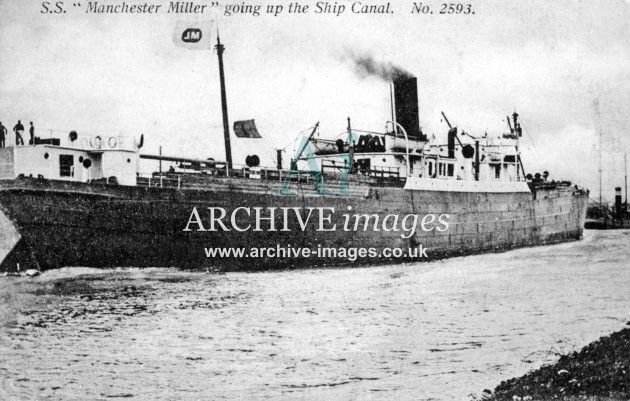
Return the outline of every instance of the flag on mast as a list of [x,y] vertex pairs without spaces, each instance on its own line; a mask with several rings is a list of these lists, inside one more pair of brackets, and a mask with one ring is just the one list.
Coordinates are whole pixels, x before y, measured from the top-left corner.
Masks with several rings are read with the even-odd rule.
[[235,121],[233,125],[233,129],[236,137],[241,138],[262,138],[256,127],[255,122],[252,118],[251,120]]
[[213,24],[213,21],[178,21],[173,32],[173,41],[178,46],[194,50],[210,50],[214,48],[211,40],[211,32]]

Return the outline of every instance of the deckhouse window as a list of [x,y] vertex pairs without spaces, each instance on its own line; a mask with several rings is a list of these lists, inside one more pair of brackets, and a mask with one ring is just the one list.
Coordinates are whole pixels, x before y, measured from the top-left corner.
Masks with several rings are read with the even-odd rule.
[[63,177],[73,177],[74,156],[72,155],[63,155],[63,154],[59,156],[60,176]]
[[497,164],[493,167],[495,167],[495,178],[500,178],[501,166],[500,164]]
[[454,165],[449,163],[448,165],[447,163],[447,173],[449,177],[455,176],[454,175]]

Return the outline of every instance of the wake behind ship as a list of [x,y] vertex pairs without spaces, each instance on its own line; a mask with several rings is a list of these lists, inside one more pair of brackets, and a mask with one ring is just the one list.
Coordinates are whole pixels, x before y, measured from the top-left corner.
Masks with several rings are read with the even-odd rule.
[[[67,266],[112,267],[170,267],[225,270],[255,270],[348,264],[364,264],[413,259],[408,251],[392,254],[391,250],[425,249],[426,260],[575,240],[582,236],[588,197],[588,192],[567,182],[549,180],[547,174],[526,174],[519,152],[521,129],[516,112],[508,121],[509,131],[498,135],[476,136],[449,125],[446,143],[428,139],[420,128],[416,78],[405,76],[393,79],[393,117],[383,133],[353,129],[349,118],[345,133],[329,140],[313,139],[319,127],[315,125],[285,169],[280,157],[275,167],[260,167],[258,156],[249,156],[246,165],[233,164],[229,153],[225,162],[141,154],[143,141],[131,137],[82,135],[74,131],[45,139],[37,137],[32,145],[0,148],[0,268],[4,271],[57,268]],[[139,172],[139,159],[161,160],[178,166],[146,176]],[[309,257],[302,253],[249,255],[250,248],[311,249]],[[208,249],[245,249],[242,255],[208,253]],[[222,84],[226,149],[230,150],[224,88]],[[348,258],[345,249],[369,249],[363,257]]]

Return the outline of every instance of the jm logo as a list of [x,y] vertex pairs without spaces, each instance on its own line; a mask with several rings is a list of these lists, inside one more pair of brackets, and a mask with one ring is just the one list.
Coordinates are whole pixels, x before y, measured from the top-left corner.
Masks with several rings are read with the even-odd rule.
[[200,29],[194,28],[187,28],[182,34],[182,41],[188,43],[195,43],[200,41],[202,37],[202,32]]
[[[312,195],[331,195],[350,196],[347,187],[349,176],[352,168],[353,158],[352,153],[338,156],[344,163],[337,194],[331,191],[326,185],[324,181],[322,172],[319,167],[315,159],[313,151],[309,144],[309,138],[303,138],[298,149],[304,149],[301,153],[298,150],[291,162],[291,167],[284,181],[283,186],[278,193],[278,195],[289,196],[294,196],[298,194],[294,191],[290,191],[289,187],[292,176],[296,176],[299,182],[300,175],[307,174],[313,178],[316,186],[316,191]],[[309,171],[297,171],[297,160],[303,155],[307,162],[309,167]],[[355,143],[358,138],[358,134],[350,133],[348,139],[350,144]]]

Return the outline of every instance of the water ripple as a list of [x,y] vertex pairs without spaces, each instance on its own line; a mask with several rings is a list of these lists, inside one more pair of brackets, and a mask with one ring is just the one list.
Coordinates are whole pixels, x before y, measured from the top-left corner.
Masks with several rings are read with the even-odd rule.
[[334,269],[260,273],[201,274],[165,269],[124,269],[104,271],[93,269],[60,269],[33,279],[9,278],[0,281],[0,399],[39,399],[54,400],[128,398],[144,400],[301,398],[306,399],[460,399],[550,361],[624,325],[628,321],[630,273],[624,261],[630,259],[627,231],[589,232],[581,242],[425,263],[354,269]]

